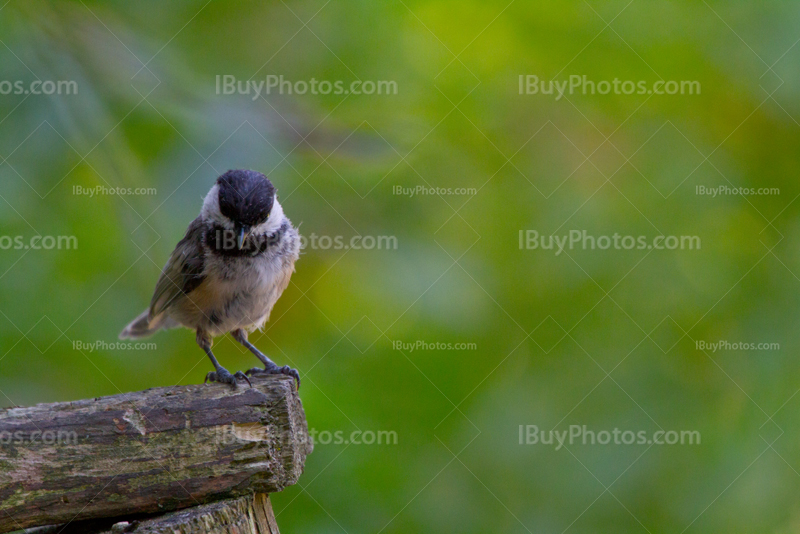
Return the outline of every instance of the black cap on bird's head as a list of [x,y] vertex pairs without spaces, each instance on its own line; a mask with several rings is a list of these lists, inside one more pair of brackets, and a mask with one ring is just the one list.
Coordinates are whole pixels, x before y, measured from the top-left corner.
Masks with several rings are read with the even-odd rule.
[[276,189],[266,176],[256,171],[248,170],[230,170],[217,178],[219,207],[220,213],[234,223],[237,240],[237,246],[241,249],[252,228],[266,222],[274,205]]

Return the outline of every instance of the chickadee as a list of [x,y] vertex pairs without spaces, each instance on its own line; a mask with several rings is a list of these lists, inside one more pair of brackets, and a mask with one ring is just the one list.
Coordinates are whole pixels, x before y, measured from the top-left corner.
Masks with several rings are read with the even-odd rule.
[[[231,170],[220,176],[205,198],[200,216],[190,224],[185,236],[177,245],[160,276],[149,308],[128,325],[120,335],[120,339],[135,339],[149,336],[159,330],[183,326],[196,331],[196,341],[209,357],[215,369],[206,376],[206,381],[236,384],[238,379],[250,382],[246,375],[271,374],[285,374],[295,378],[299,389],[300,379],[298,371],[287,366],[279,367],[248,341],[248,333],[263,327],[275,303],[287,286],[300,251],[300,237],[277,200],[274,186],[265,175],[251,170]],[[264,365],[264,369],[256,368],[233,374],[220,365],[211,350],[213,338],[230,332],[234,339],[251,351]]]

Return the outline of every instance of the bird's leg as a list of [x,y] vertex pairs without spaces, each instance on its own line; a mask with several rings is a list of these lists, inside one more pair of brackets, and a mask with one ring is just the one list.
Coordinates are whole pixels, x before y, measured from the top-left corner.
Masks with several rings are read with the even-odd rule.
[[236,386],[238,380],[243,380],[252,386],[247,376],[239,370],[233,375],[226,369],[220,365],[211,350],[212,342],[211,337],[204,331],[198,329],[196,339],[197,343],[207,354],[216,370],[208,373],[203,383],[210,381],[213,382],[227,383]]
[[280,367],[248,341],[247,333],[242,329],[237,329],[232,332],[232,336],[237,341],[253,353],[264,365],[264,369],[254,368],[246,371],[246,375],[282,374],[290,376],[296,379],[298,390],[300,385],[300,377],[298,371],[288,366]]

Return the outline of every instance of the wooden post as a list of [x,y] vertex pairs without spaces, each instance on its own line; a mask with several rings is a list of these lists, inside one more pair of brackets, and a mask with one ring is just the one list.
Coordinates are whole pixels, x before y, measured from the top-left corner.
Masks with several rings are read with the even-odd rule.
[[[302,472],[306,455],[312,451],[305,415],[291,378],[279,376],[253,379],[253,387],[212,384],[155,389],[95,399],[0,410],[0,533],[33,526],[60,524],[96,518],[124,518],[194,507],[189,513],[205,517],[224,517],[225,522],[240,515],[258,515],[255,510],[269,508],[267,498],[252,495],[274,493],[296,482]],[[167,532],[239,532],[235,530],[213,530],[211,520],[203,520],[211,530],[172,529]],[[263,529],[242,532],[271,532]]]

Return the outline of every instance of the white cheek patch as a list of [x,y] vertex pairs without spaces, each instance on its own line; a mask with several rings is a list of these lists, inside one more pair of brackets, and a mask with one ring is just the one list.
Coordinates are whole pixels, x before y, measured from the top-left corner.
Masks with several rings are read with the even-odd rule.
[[207,221],[212,221],[217,223],[227,230],[234,230],[234,224],[226,217],[221,214],[219,203],[219,185],[216,183],[205,197],[201,213],[202,218]]

